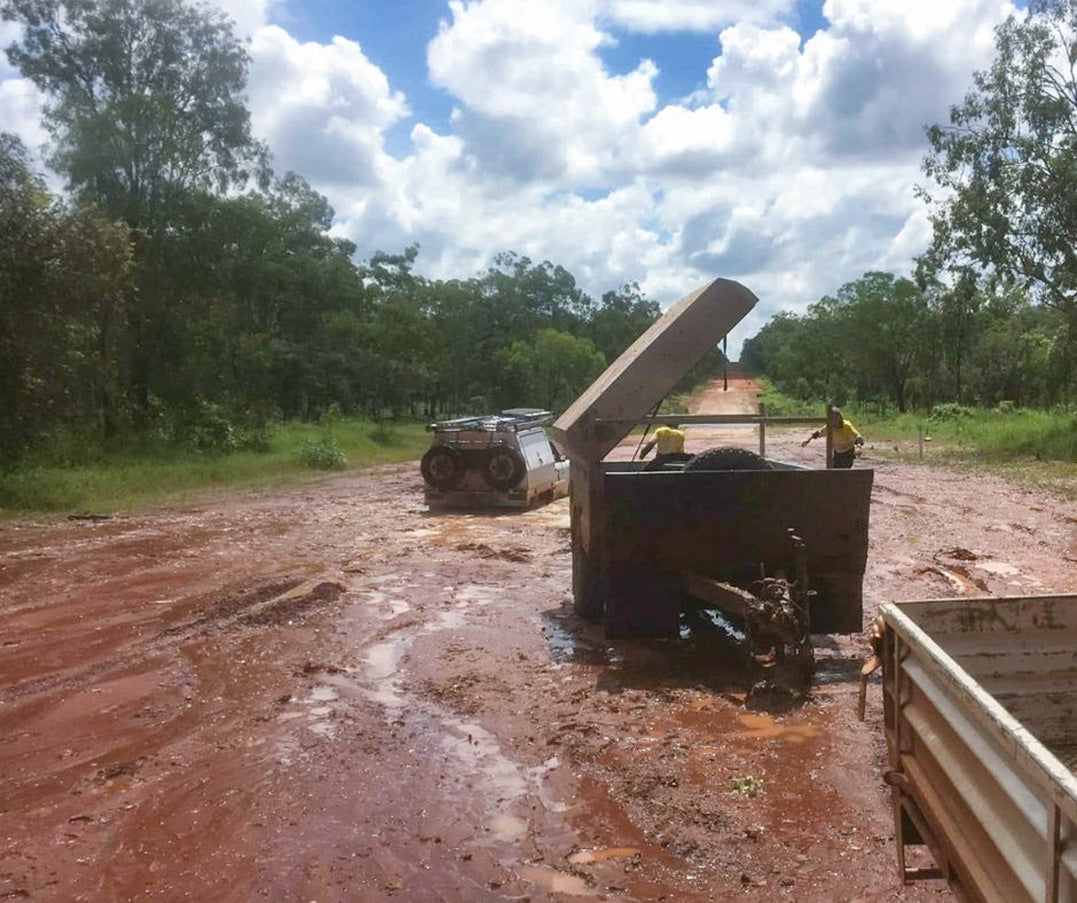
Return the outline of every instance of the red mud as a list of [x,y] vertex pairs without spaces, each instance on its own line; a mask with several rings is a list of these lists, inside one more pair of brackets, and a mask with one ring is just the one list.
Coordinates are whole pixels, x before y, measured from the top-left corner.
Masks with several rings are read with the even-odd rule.
[[[863,725],[855,720],[856,679],[866,646],[857,638],[825,638],[816,685],[807,704],[780,717],[747,712],[737,666],[726,649],[687,642],[611,643],[571,613],[567,500],[523,514],[428,514],[417,467],[411,464],[193,508],[153,510],[97,522],[10,523],[0,531],[0,901],[339,901],[670,900],[922,901],[951,899],[936,882],[901,890],[896,884],[890,810],[879,775],[884,755],[876,687]],[[1077,589],[1073,504],[996,480],[874,460],[869,439],[862,465],[877,468],[865,616],[883,600],[987,592],[999,595]],[[799,449],[800,432],[767,436],[772,457],[818,463],[822,445]],[[690,451],[729,439],[754,448],[755,432],[689,430]],[[738,394],[704,399],[711,411],[751,402],[750,387],[734,381]]]

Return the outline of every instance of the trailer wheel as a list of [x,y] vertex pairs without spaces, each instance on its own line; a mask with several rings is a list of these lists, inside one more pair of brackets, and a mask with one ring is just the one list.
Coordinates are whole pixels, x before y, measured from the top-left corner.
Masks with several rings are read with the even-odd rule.
[[771,466],[766,460],[757,454],[745,449],[728,446],[709,449],[696,455],[684,466],[684,471],[719,470],[771,470]]
[[425,481],[439,489],[450,489],[457,481],[462,470],[459,452],[452,448],[442,445],[434,445],[422,457],[420,465],[421,473]]
[[507,445],[495,445],[489,449],[482,464],[482,474],[486,482],[495,489],[505,491],[510,489],[520,482],[524,475],[526,466],[523,458],[517,450]]

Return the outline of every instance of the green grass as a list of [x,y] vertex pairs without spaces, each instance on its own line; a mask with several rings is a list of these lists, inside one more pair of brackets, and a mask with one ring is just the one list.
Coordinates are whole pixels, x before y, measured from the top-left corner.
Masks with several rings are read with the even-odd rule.
[[[0,513],[106,513],[158,503],[183,503],[229,490],[293,484],[318,474],[302,462],[304,446],[321,439],[326,432],[314,424],[288,423],[276,429],[269,453],[241,452],[228,455],[205,455],[170,447],[151,447],[103,456],[91,463],[68,466],[29,463],[0,476]],[[347,470],[361,470],[375,465],[417,459],[429,445],[429,436],[420,424],[387,425],[344,419],[333,426],[333,437],[348,461]]]
[[[1049,411],[1014,408],[1006,410],[959,407],[952,405],[938,406],[934,419],[928,411],[897,412],[878,405],[848,404],[842,411],[858,428],[876,456],[915,463],[920,461],[918,439],[921,429],[930,442],[925,443],[923,461],[975,473],[994,473],[1023,485],[1046,488],[1070,498],[1077,498],[1077,412],[1063,410]],[[821,415],[826,406],[824,401],[808,402],[784,396],[765,380],[760,380],[769,415]]]
[[817,416],[822,418],[825,414],[826,406],[825,402],[816,402],[800,400],[785,395],[775,388],[771,382],[764,377],[753,377],[761,389],[760,401],[765,405],[765,409],[768,416]]

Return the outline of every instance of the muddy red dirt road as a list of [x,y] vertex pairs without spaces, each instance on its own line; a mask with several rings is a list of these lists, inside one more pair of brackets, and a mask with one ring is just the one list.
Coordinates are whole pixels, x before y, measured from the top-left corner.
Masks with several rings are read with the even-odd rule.
[[[408,465],[187,508],[154,510],[97,521],[4,524],[0,532],[0,901],[475,901],[948,900],[949,893],[933,882],[900,891],[896,884],[890,813],[880,777],[883,755],[877,686],[872,689],[866,724],[854,719],[858,669],[866,650],[860,639],[820,638],[820,669],[809,701],[784,715],[747,711],[741,666],[728,648],[699,640],[612,643],[572,614],[567,500],[523,514],[431,514],[424,508],[418,466]],[[1071,503],[1002,482],[874,459],[870,448],[858,466],[876,466],[866,616],[884,599],[982,593],[1007,594],[1077,589],[1077,513]],[[818,464],[822,444],[800,449],[801,432],[767,437],[772,457]],[[689,450],[714,445],[715,434],[690,430]],[[741,445],[755,447],[753,431],[729,432]],[[733,395],[702,402],[726,410]]]

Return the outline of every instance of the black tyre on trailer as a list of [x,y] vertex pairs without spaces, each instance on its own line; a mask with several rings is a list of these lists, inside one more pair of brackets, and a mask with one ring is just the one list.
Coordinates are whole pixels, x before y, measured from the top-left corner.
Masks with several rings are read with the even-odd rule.
[[459,451],[445,445],[433,445],[423,456],[420,463],[421,473],[425,481],[436,488],[444,490],[451,489],[459,479],[463,469]]
[[495,444],[488,449],[483,460],[481,470],[484,479],[492,488],[504,491],[511,489],[522,479],[526,471],[526,465],[522,456],[516,449],[504,444]]
[[762,456],[745,449],[728,446],[709,449],[696,455],[684,465],[684,471],[713,470],[771,470],[771,466]]

